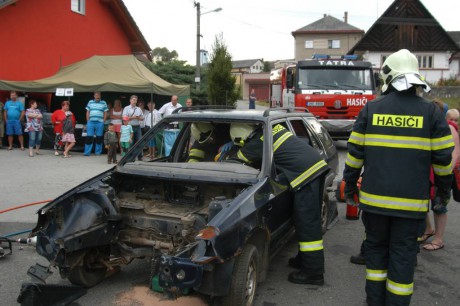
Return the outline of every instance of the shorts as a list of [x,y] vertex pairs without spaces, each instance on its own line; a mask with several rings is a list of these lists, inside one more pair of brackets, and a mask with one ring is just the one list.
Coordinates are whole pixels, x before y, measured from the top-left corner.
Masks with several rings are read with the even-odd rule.
[[151,139],[148,143],[148,147],[151,148],[155,148],[156,146],[156,141],[154,137],[153,139]]
[[22,135],[23,133],[21,123],[19,120],[8,120],[6,124],[6,134],[9,135]]
[[434,214],[438,215],[447,213],[447,207],[443,205],[439,209],[435,209],[433,208],[434,206],[435,205],[433,200],[431,200],[431,210],[432,210]]
[[122,124],[113,124],[114,130],[114,132],[120,133],[121,132],[121,128]]
[[[0,122],[0,138],[3,138],[4,136],[4,122]],[[0,145],[1,147],[1,143]]]
[[62,142],[66,142],[75,143],[75,138],[73,133],[67,133],[62,136]]

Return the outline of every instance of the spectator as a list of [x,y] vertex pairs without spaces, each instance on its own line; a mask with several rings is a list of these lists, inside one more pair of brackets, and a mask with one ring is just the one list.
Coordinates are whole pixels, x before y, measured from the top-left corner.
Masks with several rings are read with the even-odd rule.
[[[145,117],[144,122],[145,128],[148,129],[152,128],[161,120],[161,116],[159,112],[155,108],[155,102],[151,101],[148,104],[149,111]],[[148,145],[149,151],[149,157],[151,161],[155,158],[156,150],[156,142],[155,138],[153,138],[149,141]]]
[[255,91],[256,90],[252,89],[249,97],[249,109],[255,109],[256,96]]
[[101,100],[101,93],[97,91],[94,94],[94,100],[89,101],[86,107],[87,130],[87,134],[84,152],[84,156],[89,156],[91,153],[93,145],[93,141],[95,140],[95,154],[99,156],[102,152],[103,139],[104,127],[104,123],[106,119],[108,108],[107,103],[103,100]]
[[[145,106],[144,101],[140,100],[138,102],[138,106],[141,110],[144,118],[145,120],[146,115],[148,112],[149,111],[145,109]],[[139,122],[142,133],[144,133],[145,124],[144,120],[140,120],[140,122]]]
[[114,163],[117,163],[117,145],[119,141],[118,137],[115,131],[114,132],[114,127],[113,123],[110,123],[108,127],[108,131],[104,134],[104,143],[105,147],[107,150],[107,162],[109,165],[112,161]]
[[185,103],[186,105],[186,109],[189,110],[190,110],[193,105],[193,102],[191,98],[187,98]]
[[159,113],[164,117],[169,115],[176,109],[180,108],[181,106],[182,105],[178,104],[178,98],[175,94],[171,97],[171,101],[165,104],[159,109]]
[[62,142],[65,143],[63,158],[68,158],[72,156],[69,153],[70,151],[74,146],[76,142],[74,134],[75,124],[76,122],[75,117],[71,111],[68,110],[64,112],[66,117],[64,120],[62,124],[62,132],[63,130]]
[[[142,138],[142,133],[141,129],[140,124],[144,119],[143,115],[143,111],[137,106],[136,107],[138,98],[135,94],[130,97],[130,105],[126,106],[123,110],[123,117],[128,117],[129,123],[132,127],[133,133],[134,135],[133,144],[140,140],[141,136]],[[142,160],[143,154],[142,149],[138,157],[138,160]]]
[[58,156],[59,154],[59,150],[63,150],[62,135],[63,137],[63,122],[66,118],[66,111],[68,111],[70,107],[70,102],[68,101],[63,101],[61,104],[61,109],[57,110],[52,113],[51,120],[54,127],[54,131],[55,135],[54,145],[55,155]]
[[128,151],[133,140],[133,129],[131,125],[129,125],[130,118],[127,116],[123,116],[123,124],[121,128],[121,133],[120,142],[122,153],[122,157],[125,156]]
[[43,117],[41,112],[38,108],[37,102],[34,100],[29,101],[29,109],[27,109],[25,114],[26,118],[26,126],[25,131],[28,132],[29,138],[29,156],[32,157],[34,156],[33,152],[33,148],[36,147],[36,154],[39,155],[40,151],[39,152],[42,136],[43,130],[42,117]]
[[4,128],[4,105],[1,101],[0,104],[0,149],[4,148],[3,147]]
[[122,124],[122,116],[123,110],[120,99],[116,99],[114,102],[114,106],[112,110],[109,112],[110,116],[111,122],[113,125],[114,132],[117,134],[119,140],[120,138],[120,132]]
[[21,123],[24,117],[24,105],[16,98],[18,97],[16,91],[10,91],[10,100],[5,103],[4,110],[4,117],[6,124],[6,133],[8,137],[8,141],[9,145],[8,150],[13,150],[13,135],[17,135],[20,145],[21,150],[24,151],[23,136],[22,128]]
[[[430,251],[433,251],[441,249],[444,247],[444,241],[443,237],[447,223],[447,209],[445,206],[437,207],[435,206],[436,202],[432,201],[432,207],[434,223],[434,229],[432,226],[430,220],[429,214],[427,214],[426,221],[426,225],[425,234],[421,237],[420,241],[426,241],[430,237],[434,235],[433,240],[429,243],[423,245],[423,249]],[[460,156],[460,149],[459,142],[458,127],[457,123],[460,115],[457,109],[451,109],[446,112],[446,119],[449,125],[450,130],[454,141],[455,146],[452,155],[452,170],[456,166]],[[453,177],[454,182],[455,184],[455,180]]]

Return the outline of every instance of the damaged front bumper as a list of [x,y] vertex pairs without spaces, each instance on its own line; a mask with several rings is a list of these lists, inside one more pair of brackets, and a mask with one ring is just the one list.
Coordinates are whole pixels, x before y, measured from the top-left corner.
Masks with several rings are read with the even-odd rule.
[[170,290],[174,288],[182,289],[189,288],[196,288],[200,286],[202,282],[203,272],[203,265],[192,262],[191,259],[164,255],[161,257],[159,273],[159,284],[162,288]]

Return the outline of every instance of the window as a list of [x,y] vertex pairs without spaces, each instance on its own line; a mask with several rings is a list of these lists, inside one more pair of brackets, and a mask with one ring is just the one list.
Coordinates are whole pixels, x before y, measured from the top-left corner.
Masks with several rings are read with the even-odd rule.
[[328,49],[340,49],[340,40],[328,40]]
[[85,0],[71,0],[71,11],[81,14],[85,15]]
[[417,55],[418,65],[419,63],[419,68],[425,68],[425,69],[429,68],[433,68],[433,56],[429,55]]
[[305,42],[305,48],[308,49],[313,49],[313,42],[312,40],[308,40],[306,41]]

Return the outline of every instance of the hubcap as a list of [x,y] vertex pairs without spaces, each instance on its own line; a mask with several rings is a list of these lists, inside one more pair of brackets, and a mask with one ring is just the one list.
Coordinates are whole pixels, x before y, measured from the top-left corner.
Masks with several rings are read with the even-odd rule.
[[256,274],[255,263],[252,259],[248,268],[247,278],[246,289],[246,305],[252,305],[253,299],[254,299],[255,289],[257,278]]

